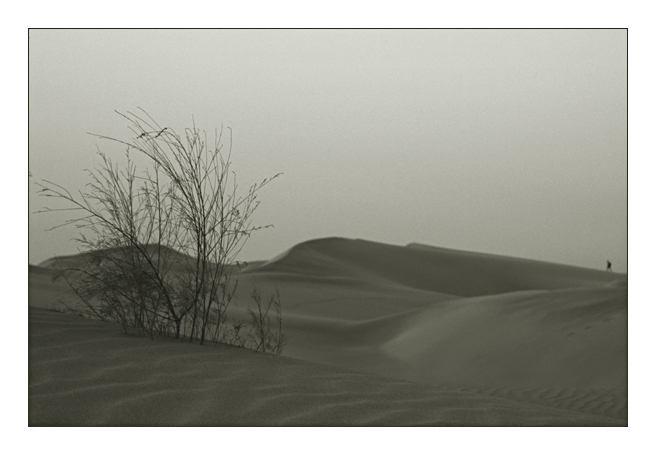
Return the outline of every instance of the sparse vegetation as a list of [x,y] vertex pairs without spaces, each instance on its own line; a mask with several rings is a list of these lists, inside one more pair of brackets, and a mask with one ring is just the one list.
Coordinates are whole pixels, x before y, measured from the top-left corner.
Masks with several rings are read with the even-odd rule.
[[[42,211],[74,210],[79,215],[56,227],[73,224],[80,232],[77,240],[85,254],[78,256],[78,261],[60,261],[56,278],[67,282],[81,302],[75,311],[102,319],[120,322],[126,332],[143,332],[150,336],[161,335],[197,340],[202,344],[208,339],[219,341],[230,339],[236,344],[264,351],[280,353],[283,345],[279,293],[263,313],[258,299],[258,319],[252,319],[255,338],[241,334],[242,326],[227,327],[225,313],[234,298],[237,285],[235,274],[239,268],[236,257],[248,237],[255,231],[270,226],[252,226],[251,217],[258,205],[257,193],[280,174],[253,185],[240,197],[234,172],[230,171],[232,146],[231,129],[228,146],[224,147],[224,129],[216,131],[213,146],[208,145],[206,133],[192,126],[181,137],[170,128],[161,126],[144,112],[140,115],[118,113],[129,122],[132,140],[126,141],[99,135],[94,136],[125,146],[127,163],[122,170],[103,152],[97,151],[103,163],[89,173],[90,183],[76,195],[49,180],[39,184],[41,195],[64,201],[67,207]],[[279,331],[278,339],[271,335],[268,311],[272,304],[275,310]],[[139,173],[132,157],[138,153],[147,159],[149,166],[143,173]]]
[[[282,328],[282,318],[280,296],[277,286],[275,293],[271,295],[267,302],[263,303],[262,296],[254,283],[251,295],[256,305],[256,311],[249,307],[247,310],[250,317],[250,324],[252,332],[249,334],[250,348],[257,351],[270,352],[277,354],[281,353],[286,343],[286,338]],[[273,329],[270,313],[272,306],[275,314],[273,321]]]

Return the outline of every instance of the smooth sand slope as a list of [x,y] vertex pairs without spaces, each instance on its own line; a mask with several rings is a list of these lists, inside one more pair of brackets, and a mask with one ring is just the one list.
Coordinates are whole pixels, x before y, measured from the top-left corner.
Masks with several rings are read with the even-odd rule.
[[[283,357],[255,354],[241,349],[194,345],[167,340],[154,341],[120,334],[120,327],[70,315],[34,309],[30,311],[30,425],[120,425],[125,424],[228,425],[627,425],[627,318],[626,275],[527,260],[450,250],[420,245],[395,246],[359,240],[321,239],[299,244],[273,260],[250,264],[240,275],[237,306],[229,312],[230,319],[244,318],[253,282],[266,294],[278,286],[282,297],[285,329],[290,338]],[[30,306],[56,309],[55,296],[68,300],[64,287],[48,283],[48,269],[30,266]]]

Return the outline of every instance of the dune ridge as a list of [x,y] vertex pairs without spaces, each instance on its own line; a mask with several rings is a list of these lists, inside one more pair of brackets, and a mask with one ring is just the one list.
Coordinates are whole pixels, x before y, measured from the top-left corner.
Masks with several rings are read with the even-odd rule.
[[260,273],[273,272],[325,277],[347,277],[376,282],[393,283],[409,287],[465,297],[498,294],[522,290],[553,289],[593,286],[614,281],[620,274],[611,275],[603,271],[517,258],[461,251],[415,244],[410,244],[404,247],[357,239],[324,238],[298,244],[276,259],[261,265],[250,271]]

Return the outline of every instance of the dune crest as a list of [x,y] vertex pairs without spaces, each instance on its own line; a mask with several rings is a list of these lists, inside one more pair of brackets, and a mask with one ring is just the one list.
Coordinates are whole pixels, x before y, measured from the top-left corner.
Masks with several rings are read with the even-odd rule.
[[304,242],[295,246],[278,257],[260,266],[251,272],[288,273],[302,275],[326,277],[346,277],[366,281],[395,284],[407,287],[466,297],[470,297],[519,291],[541,289],[545,290],[602,285],[621,278],[621,274],[609,274],[604,271],[524,259],[461,251],[416,244],[397,246],[357,239],[326,238]]

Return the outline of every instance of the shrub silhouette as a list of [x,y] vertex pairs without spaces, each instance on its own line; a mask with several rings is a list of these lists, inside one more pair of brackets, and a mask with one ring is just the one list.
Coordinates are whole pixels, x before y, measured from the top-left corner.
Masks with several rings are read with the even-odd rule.
[[[103,319],[120,322],[126,332],[144,332],[151,336],[164,335],[201,341],[225,339],[225,312],[235,294],[239,264],[234,260],[252,232],[271,226],[252,226],[251,217],[258,206],[257,193],[281,173],[251,186],[243,195],[239,194],[235,174],[231,171],[232,137],[231,129],[226,148],[223,128],[215,132],[213,146],[208,145],[206,133],[193,126],[180,135],[168,127],[161,127],[144,110],[141,115],[117,113],[127,121],[133,138],[128,141],[93,134],[99,138],[126,147],[126,165],[122,170],[103,152],[97,151],[103,162],[89,173],[90,183],[76,196],[58,184],[45,180],[39,184],[41,195],[65,201],[67,209],[81,214],[54,228],[73,223],[79,230],[78,242],[85,253],[78,262],[59,261],[57,278],[67,282],[81,301],[76,311]],[[132,158],[134,153],[145,157],[149,165],[145,172],[139,173]],[[254,342],[255,350],[261,350],[270,340]],[[241,343],[240,330],[234,327],[236,339]],[[260,318],[255,332],[262,334]],[[279,293],[274,308],[280,308]],[[48,212],[63,209],[44,209]]]

